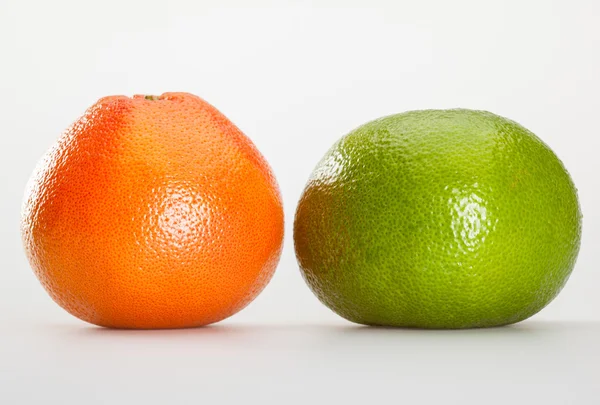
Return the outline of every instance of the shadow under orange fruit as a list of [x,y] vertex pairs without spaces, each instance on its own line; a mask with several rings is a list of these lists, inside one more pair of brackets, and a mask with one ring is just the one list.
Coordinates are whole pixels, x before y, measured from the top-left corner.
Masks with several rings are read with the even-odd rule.
[[283,234],[283,214],[281,196],[275,179],[266,161],[250,140],[220,112],[202,99],[187,93],[166,93],[160,96],[115,96],[102,98],[64,133],[39,164],[28,185],[22,212],[22,236],[28,259],[38,278],[54,300],[70,313],[90,323],[115,328],[174,328],[200,326],[219,321],[241,310],[259,294],[271,278],[280,257]]

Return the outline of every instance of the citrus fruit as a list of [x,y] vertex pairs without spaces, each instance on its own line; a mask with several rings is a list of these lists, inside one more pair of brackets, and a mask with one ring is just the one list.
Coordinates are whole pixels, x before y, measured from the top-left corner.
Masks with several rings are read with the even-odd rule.
[[294,226],[295,249],[301,270],[308,285],[322,302],[341,316],[360,324],[428,328],[464,328],[497,326],[518,322],[538,312],[558,294],[572,271],[579,249],[582,218],[574,185],[562,163],[540,139],[517,123],[488,112],[457,109],[416,111],[381,118],[361,126],[342,138],[329,150],[313,172],[298,205]]
[[41,161],[29,182],[22,211],[22,236],[28,258],[38,278],[54,300],[70,313],[90,323],[116,328],[173,328],[206,325],[223,319],[239,311],[257,296],[271,278],[280,256],[283,232],[282,203],[277,183],[266,161],[248,138],[220,112],[202,99],[187,93],[166,93],[160,96],[114,96],[102,98],[69,128]]

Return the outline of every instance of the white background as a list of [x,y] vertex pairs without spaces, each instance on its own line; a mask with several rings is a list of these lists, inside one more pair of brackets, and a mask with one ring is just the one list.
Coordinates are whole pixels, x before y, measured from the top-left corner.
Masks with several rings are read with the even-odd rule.
[[[600,391],[592,377],[598,371],[600,330],[600,246],[600,138],[598,131],[600,96],[600,1],[505,0],[319,1],[310,2],[258,1],[46,1],[0,0],[0,372],[0,403],[136,403],[218,403],[218,399],[268,403],[345,402],[364,402],[392,398],[410,403],[443,401],[447,403],[596,403]],[[514,119],[544,139],[564,162],[578,188],[584,219],[581,254],[570,281],[556,300],[542,312],[519,326],[485,331],[435,332],[369,329],[351,326],[322,306],[303,283],[294,258],[291,231],[296,202],[314,165],[335,140],[360,124],[381,116],[413,109],[454,107],[484,109]],[[248,308],[216,327],[187,331],[131,332],[101,330],[74,319],[51,301],[33,275],[22,252],[18,228],[22,190],[36,162],[59,134],[89,106],[104,95],[158,94],[168,91],[186,91],[199,95],[220,109],[253,140],[272,166],[284,196],[286,224],[285,253],[270,285]]]

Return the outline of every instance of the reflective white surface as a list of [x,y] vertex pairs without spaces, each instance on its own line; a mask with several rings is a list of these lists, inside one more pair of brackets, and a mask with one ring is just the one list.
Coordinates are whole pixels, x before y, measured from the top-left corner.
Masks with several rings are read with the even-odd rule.
[[65,404],[203,404],[229,403],[264,404],[425,403],[438,404],[595,404],[600,396],[600,323],[550,322],[524,322],[515,326],[480,330],[438,331],[370,328],[343,322],[327,324],[257,324],[227,323],[199,329],[155,331],[128,331],[97,328],[75,321],[64,323],[31,324],[15,323],[4,329],[0,341],[0,402],[4,404],[30,403]]

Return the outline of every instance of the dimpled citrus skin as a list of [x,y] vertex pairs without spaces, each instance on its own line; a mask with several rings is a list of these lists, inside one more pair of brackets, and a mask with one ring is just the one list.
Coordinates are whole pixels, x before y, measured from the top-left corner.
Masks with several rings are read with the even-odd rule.
[[39,164],[29,183],[22,212],[22,236],[27,256],[38,278],[54,300],[70,313],[88,322],[107,327],[128,328],[174,328],[206,325],[223,319],[239,311],[255,298],[270,280],[280,256],[283,233],[283,212],[279,189],[267,163],[249,139],[219,111],[198,97],[185,93],[166,93],[161,96],[114,96],[101,99],[67,130]]
[[464,328],[497,326],[518,322],[538,312],[558,294],[572,271],[579,249],[582,218],[574,185],[562,164],[549,148],[533,134],[516,123],[488,112],[456,109],[416,111],[385,117],[363,125],[338,141],[315,168],[299,202],[294,227],[296,254],[305,280],[320,300],[339,315],[360,324],[428,328]]

